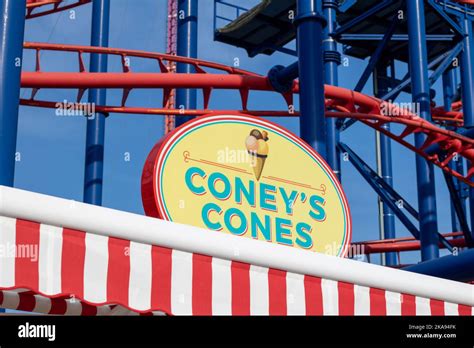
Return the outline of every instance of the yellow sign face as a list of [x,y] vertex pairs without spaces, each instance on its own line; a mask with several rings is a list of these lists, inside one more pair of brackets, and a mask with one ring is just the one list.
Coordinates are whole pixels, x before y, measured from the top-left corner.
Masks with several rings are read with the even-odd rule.
[[351,237],[351,221],[347,201],[340,185],[329,167],[314,150],[290,132],[270,122],[257,118],[240,115],[217,115],[198,118],[177,129],[155,147],[147,159],[142,179],[142,195],[146,213],[151,216],[249,238],[337,256],[345,256]]

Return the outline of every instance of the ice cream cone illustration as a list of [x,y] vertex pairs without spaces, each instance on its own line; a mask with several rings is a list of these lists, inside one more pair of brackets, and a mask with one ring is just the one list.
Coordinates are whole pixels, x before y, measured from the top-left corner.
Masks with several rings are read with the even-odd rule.
[[252,157],[252,165],[255,176],[258,182],[262,174],[265,163],[268,157],[269,149],[267,142],[269,140],[267,131],[260,132],[259,130],[254,129],[246,139],[246,147],[249,153]]

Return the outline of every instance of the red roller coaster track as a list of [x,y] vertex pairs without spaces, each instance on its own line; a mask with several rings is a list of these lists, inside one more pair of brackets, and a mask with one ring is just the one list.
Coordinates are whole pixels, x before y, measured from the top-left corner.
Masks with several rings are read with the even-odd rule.
[[462,102],[460,101],[452,104],[451,111],[447,111],[442,107],[438,107],[433,109],[433,120],[449,125],[456,127],[462,126],[464,122],[463,119],[463,114],[460,110],[462,109]]
[[29,19],[35,18],[51,14],[62,11],[68,10],[84,4],[90,3],[93,0],[75,0],[70,3],[66,3],[62,0],[27,0],[27,9],[26,18]]
[[[292,113],[288,110],[278,111],[266,111],[248,110],[247,106],[250,91],[266,91],[275,92],[267,77],[219,64],[201,60],[156,53],[108,48],[35,43],[25,43],[25,49],[36,50],[36,68],[34,72],[23,72],[21,82],[23,88],[33,88],[32,98],[20,100],[22,105],[53,108],[58,104],[54,101],[44,101],[34,99],[40,89],[68,88],[78,90],[78,103],[88,88],[100,88],[123,89],[123,98],[120,106],[98,105],[95,111],[107,113],[128,113],[166,115],[186,115],[199,116],[218,111],[209,109],[209,104],[213,90],[225,89],[239,91],[243,108],[238,112],[259,116],[298,116],[297,112]],[[439,127],[413,114],[373,97],[339,87],[327,86],[325,90],[327,111],[327,117],[346,118],[354,118],[386,135],[411,150],[415,152],[453,176],[472,186],[471,178],[474,174],[474,140]],[[41,70],[40,51],[59,51],[76,55],[78,60],[78,72],[46,72]],[[177,88],[193,88],[202,90],[204,110],[179,110],[168,107],[172,91]],[[92,53],[119,56],[122,62],[122,73],[90,73],[86,71],[83,55]],[[163,101],[161,107],[153,108],[134,107],[126,105],[128,95],[132,89],[163,89]],[[156,60],[158,72],[146,73],[133,73],[126,59],[134,57]],[[471,166],[466,176],[450,168],[449,163],[457,156],[463,156]],[[168,71],[169,62],[189,64],[193,65],[197,73],[193,74],[179,74]],[[416,133],[422,133],[427,136],[424,145],[418,148],[410,143],[406,137]],[[295,82],[292,91],[282,96],[290,107],[293,103],[294,94],[299,93],[299,84]],[[405,126],[400,135],[386,130],[383,126],[388,123],[395,123]],[[440,144],[444,154],[442,158],[437,154],[430,155],[425,151],[431,144]],[[386,116],[382,110],[389,110],[398,116]],[[223,113],[236,111],[219,110]],[[216,71],[211,73],[205,69]]]
[[[368,255],[389,252],[403,252],[420,250],[420,241],[410,237],[403,237],[405,238],[388,239],[353,243],[351,247],[353,248],[353,253],[358,254],[363,254]],[[449,238],[449,243],[454,247],[462,248],[467,246],[464,238],[462,238],[463,234],[462,232],[455,232],[453,233],[441,234],[445,238]],[[440,248],[445,248],[444,244],[440,243]]]
[[[27,0],[27,13],[26,18],[29,19],[39,17],[74,8],[78,6],[90,3],[93,0],[71,0],[71,3],[67,3],[63,0]],[[446,111],[441,107],[434,109],[432,118],[435,122],[456,127],[463,126],[463,113],[458,111],[462,108],[462,103],[456,103],[458,108],[453,107],[453,111]],[[168,27],[169,33],[167,54],[175,54],[175,43],[171,36],[176,34],[175,22],[173,15],[177,11],[172,7],[176,5],[172,0],[168,5],[169,9]],[[174,116],[168,113],[166,116],[165,132],[170,131],[174,126]],[[454,0],[458,3],[468,5],[474,5],[474,0]],[[174,97],[172,94],[169,99],[170,106],[174,106]],[[171,61],[169,68],[174,69],[175,67]]]

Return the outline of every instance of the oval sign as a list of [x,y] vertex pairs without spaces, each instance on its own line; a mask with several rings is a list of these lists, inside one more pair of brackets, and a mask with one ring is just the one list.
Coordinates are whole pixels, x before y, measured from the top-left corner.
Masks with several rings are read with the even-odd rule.
[[351,239],[351,219],[346,197],[337,179],[328,165],[314,150],[292,133],[277,125],[259,118],[240,115],[210,115],[192,120],[168,135],[154,147],[147,159],[142,176],[142,198],[146,214],[154,217],[269,242],[337,256],[345,256]]

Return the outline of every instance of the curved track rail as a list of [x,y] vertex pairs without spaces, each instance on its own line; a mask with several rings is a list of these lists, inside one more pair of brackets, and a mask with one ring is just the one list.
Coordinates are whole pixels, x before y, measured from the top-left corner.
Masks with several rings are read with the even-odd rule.
[[[289,112],[291,108],[277,111],[247,110],[250,91],[264,91],[275,92],[268,78],[243,70],[201,60],[148,52],[94,47],[31,43],[25,43],[25,49],[36,50],[36,68],[34,72],[23,72],[21,82],[22,88],[33,88],[32,98],[20,100],[22,105],[52,108],[58,107],[56,102],[35,99],[39,89],[65,88],[78,90],[77,102],[80,102],[85,91],[90,88],[124,89],[121,106],[100,105],[96,107],[96,111],[108,113],[130,113],[158,115],[185,115],[200,116],[216,111],[209,108],[212,92],[219,89],[234,90],[240,92],[242,108],[239,112],[259,116],[298,116],[297,112]],[[326,117],[353,118],[386,135],[467,184],[474,187],[472,180],[474,173],[474,140],[463,136],[455,132],[443,129],[405,110],[399,109],[393,105],[370,96],[339,87],[326,86],[325,91],[327,112]],[[40,51],[59,51],[76,55],[78,60],[78,72],[46,72],[41,70]],[[167,108],[172,91],[177,88],[190,88],[202,90],[204,110],[181,110]],[[83,54],[106,54],[120,57],[122,64],[122,72],[114,73],[90,73],[86,71]],[[128,95],[134,89],[163,89],[162,106],[155,108],[147,108],[127,106]],[[129,62],[131,58],[155,59],[158,71],[149,73],[133,73]],[[170,62],[188,64],[192,65],[197,73],[191,74],[178,74],[170,72],[168,68]],[[471,166],[467,174],[460,173],[449,167],[450,162],[459,156],[464,157]],[[424,133],[427,139],[421,147],[415,147],[407,138],[414,133]],[[300,91],[296,81],[291,92],[282,95],[289,106],[293,106],[294,95]],[[398,134],[386,130],[383,126],[388,123],[397,123],[404,127],[402,132]],[[439,144],[443,153],[430,155],[426,151],[432,144]],[[235,112],[235,110],[218,110],[222,112]]]
[[[67,3],[63,0],[27,0],[27,13],[26,18],[28,19],[35,18],[63,11],[90,3],[93,0],[74,0],[70,3]],[[433,110],[433,120],[438,123],[443,125],[455,127],[461,127],[463,124],[463,113],[453,108],[453,111],[446,111],[442,108],[437,108]],[[468,5],[474,5],[474,0],[454,0],[458,3]],[[111,108],[103,108],[98,111],[111,112],[121,112],[121,109]],[[271,113],[260,112],[259,115],[264,116],[268,115]],[[143,110],[137,107],[136,112],[141,114]],[[166,113],[167,116],[173,117],[170,113]],[[46,106],[48,104],[43,102],[42,106]],[[170,102],[172,102],[172,98],[170,98]],[[281,116],[285,116],[280,112]]]
[[457,127],[462,127],[464,123],[463,114],[460,110],[462,110],[462,102],[460,101],[452,104],[451,111],[445,111],[444,107],[440,107],[434,108],[432,112],[433,116],[432,116],[434,121],[440,123],[450,126]]
[[39,17],[63,11],[71,9],[91,2],[93,0],[75,0],[70,3],[66,3],[65,1],[61,0],[27,0],[27,6],[26,19],[30,19]]

